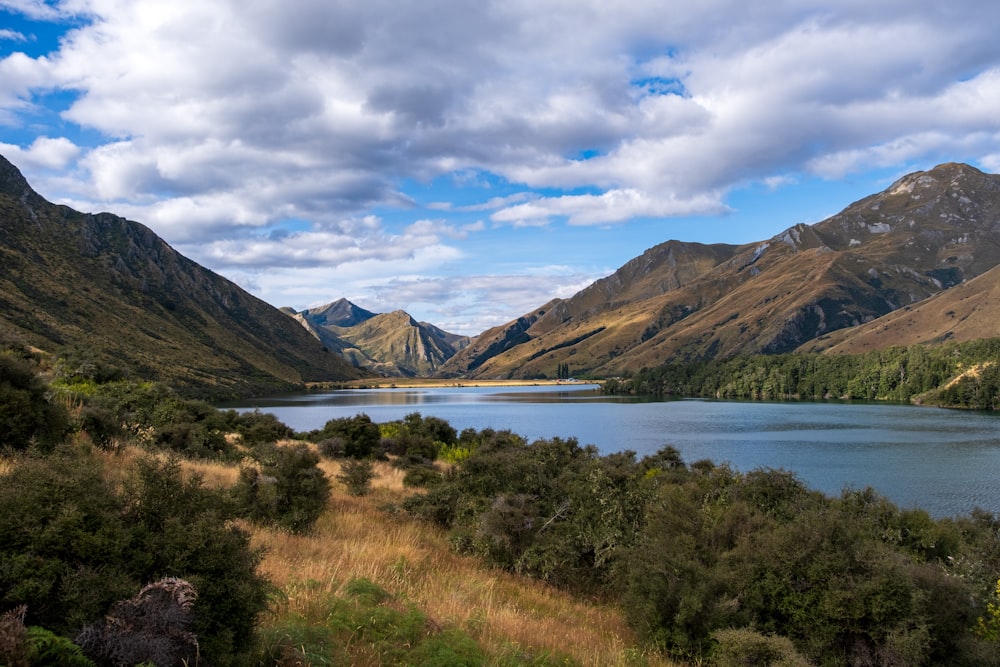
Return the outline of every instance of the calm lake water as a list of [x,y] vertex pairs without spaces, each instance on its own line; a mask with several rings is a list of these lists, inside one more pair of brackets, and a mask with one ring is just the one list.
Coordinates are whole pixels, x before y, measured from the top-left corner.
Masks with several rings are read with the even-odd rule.
[[226,406],[270,412],[298,432],[320,428],[330,419],[365,413],[375,422],[397,421],[413,411],[447,420],[455,429],[509,429],[527,438],[576,437],[581,444],[595,444],[603,454],[630,449],[642,456],[669,444],[677,448],[688,463],[703,459],[728,463],[741,472],[766,466],[793,471],[810,487],[835,496],[844,488],[872,487],[903,508],[920,507],[937,517],[963,515],[978,507],[1000,515],[1000,415],[888,404],[730,402],[698,400],[649,401],[602,396],[593,384],[525,387],[458,387],[415,389],[351,390],[270,398]]

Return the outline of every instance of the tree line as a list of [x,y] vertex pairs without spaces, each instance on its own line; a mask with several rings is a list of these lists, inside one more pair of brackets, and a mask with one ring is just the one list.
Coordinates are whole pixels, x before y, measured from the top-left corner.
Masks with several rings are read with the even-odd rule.
[[603,391],[615,394],[766,400],[820,399],[874,400],[923,403],[951,407],[991,410],[1000,408],[1000,339],[995,338],[936,346],[900,346],[858,354],[789,353],[773,355],[757,355],[683,363],[670,363],[654,368],[645,368],[623,377],[606,381]]

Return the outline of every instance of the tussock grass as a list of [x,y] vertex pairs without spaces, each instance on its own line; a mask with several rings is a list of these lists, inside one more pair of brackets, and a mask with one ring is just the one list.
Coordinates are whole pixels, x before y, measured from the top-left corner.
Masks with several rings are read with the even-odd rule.
[[[335,482],[329,509],[320,519],[310,535],[298,536],[262,527],[251,527],[253,542],[267,551],[261,568],[286,597],[271,615],[293,613],[308,617],[312,610],[323,608],[321,600],[344,595],[344,587],[357,578],[365,578],[388,591],[399,603],[415,605],[438,626],[459,628],[474,638],[490,655],[504,655],[513,650],[530,655],[547,654],[585,665],[671,664],[656,656],[642,656],[634,635],[617,609],[603,604],[583,602],[542,583],[488,568],[474,558],[460,556],[452,552],[445,533],[435,527],[379,509],[410,491],[402,487],[403,472],[380,461],[370,496],[350,497],[343,486]],[[321,465],[332,480],[339,471],[339,463],[326,460]]]
[[[673,665],[656,654],[645,654],[619,610],[605,603],[581,600],[538,581],[489,568],[475,558],[458,555],[452,550],[444,531],[387,509],[408,494],[419,492],[402,486],[403,471],[385,462],[376,462],[371,494],[352,497],[336,479],[341,464],[324,458],[320,466],[333,485],[329,507],[309,534],[297,535],[268,527],[244,523],[254,545],[265,551],[261,569],[280,592],[261,621],[262,632],[271,634],[296,624],[323,626],[331,613],[330,600],[347,598],[352,581],[367,580],[391,594],[394,607],[420,610],[434,629],[455,629],[474,639],[491,658],[491,664]],[[197,473],[209,486],[229,486],[236,482],[239,467],[231,464],[184,460],[181,465],[186,474]],[[131,447],[96,454],[107,458],[109,474],[130,468],[135,459],[150,454],[142,449]],[[351,654],[351,664],[378,664],[378,652],[360,645]],[[341,663],[305,660],[304,665]]]

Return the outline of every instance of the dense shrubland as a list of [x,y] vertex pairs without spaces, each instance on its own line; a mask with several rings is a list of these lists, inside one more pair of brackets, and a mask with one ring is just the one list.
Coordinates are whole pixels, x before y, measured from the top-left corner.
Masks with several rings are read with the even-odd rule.
[[[935,521],[921,510],[900,510],[870,490],[851,490],[834,499],[806,489],[792,474],[771,469],[741,473],[703,461],[686,465],[671,447],[641,461],[628,452],[604,457],[572,440],[541,440],[530,444],[513,437],[485,444],[439,482],[406,501],[407,510],[450,529],[456,548],[480,555],[497,566],[544,579],[587,595],[608,596],[619,601],[634,626],[653,644],[681,659],[699,660],[727,650],[727,643],[779,637],[795,650],[785,657],[833,665],[993,664],[1000,659],[996,643],[984,641],[975,633],[977,621],[985,612],[1000,565],[997,539],[1000,523],[985,513],[962,519]],[[745,633],[725,634],[736,627]]]
[[1000,407],[1000,338],[931,347],[917,346],[897,347],[855,355],[789,354],[754,356],[686,363],[674,363],[640,371],[619,380],[608,381],[605,385],[606,392],[641,395],[701,397],[741,399],[822,399],[826,398],[901,401],[917,401],[943,406],[992,410]]
[[[0,355],[0,442],[5,454],[0,497],[0,657],[9,654],[2,630],[9,625],[23,646],[57,645],[67,657],[82,644],[95,664],[111,664],[108,642],[136,643],[94,624],[163,577],[182,578],[198,595],[189,626],[204,664],[345,664],[358,657],[343,644],[371,642],[377,659],[416,664],[547,664],[544,659],[490,656],[461,628],[439,628],[426,615],[362,576],[321,600],[312,620],[291,614],[260,629],[273,589],[258,569],[263,554],[251,544],[247,527],[257,525],[305,536],[329,516],[332,476],[357,497],[370,492],[375,459],[391,460],[412,488],[384,517],[386,531],[407,514],[446,532],[453,548],[492,567],[535,578],[581,597],[619,605],[648,648],[693,663],[728,665],[999,665],[1000,520],[985,513],[936,521],[920,510],[901,510],[870,490],[848,490],[833,499],[808,489],[792,474],[778,470],[738,471],[706,461],[687,463],[671,446],[643,459],[631,452],[606,455],[569,437],[528,441],[510,431],[456,431],[443,420],[414,413],[397,422],[376,425],[365,415],[333,420],[314,432],[295,434],[269,414],[220,411],[156,385],[134,382],[114,374],[45,383],[45,361],[20,349]],[[182,460],[214,461],[239,468],[231,485],[208,488],[198,476],[182,475]],[[115,471],[101,463],[128,445],[149,452]],[[335,459],[339,475],[323,474],[323,464]]]

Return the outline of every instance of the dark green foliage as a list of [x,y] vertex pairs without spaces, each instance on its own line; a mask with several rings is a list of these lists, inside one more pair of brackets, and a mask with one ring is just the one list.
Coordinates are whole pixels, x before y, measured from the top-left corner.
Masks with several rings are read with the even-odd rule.
[[274,443],[280,440],[291,438],[294,432],[291,428],[278,420],[276,416],[270,413],[264,413],[257,410],[244,413],[234,418],[235,429],[242,437],[244,444],[252,446],[264,443]]
[[642,490],[638,480],[640,471],[632,453],[601,459],[593,447],[582,447],[573,439],[539,440],[530,444],[508,433],[490,432],[467,460],[423,494],[406,500],[406,509],[452,530],[452,539],[461,549],[482,555],[496,565],[582,590],[594,590],[606,575],[616,555],[631,539],[641,508]]
[[869,490],[849,493],[834,501],[805,490],[786,473],[758,471],[744,476],[719,467],[706,474],[692,472],[688,481],[661,486],[648,506],[645,523],[630,553],[621,559],[617,574],[625,610],[636,627],[657,644],[679,656],[694,658],[709,651],[712,634],[720,629],[746,627],[790,638],[800,653],[822,664],[974,664],[969,657],[980,650],[969,633],[977,612],[970,583],[948,573],[957,551],[940,558],[936,540],[948,541],[948,531],[937,528],[925,513],[902,512]]
[[346,486],[349,494],[355,496],[360,496],[367,495],[371,489],[371,482],[375,475],[373,464],[369,459],[352,459],[344,461],[341,465],[341,472],[337,475],[337,479]]
[[[303,437],[314,442],[324,441],[329,439],[338,438],[343,442],[343,455],[350,458],[368,458],[377,452],[381,436],[378,425],[373,422],[366,414],[360,414],[353,417],[332,419],[327,422],[321,430],[304,433]],[[335,451],[330,448],[326,448],[327,451]]]
[[[743,399],[821,399],[825,398],[906,401],[920,397],[922,402],[949,406],[985,409],[995,409],[1000,403],[1000,339],[985,339],[933,347],[916,346],[890,348],[857,355],[785,354],[751,356],[701,362],[669,364],[653,369],[643,369],[627,379],[606,382],[605,392],[661,396],[690,396]],[[945,386],[964,371],[979,364],[982,372],[966,376],[956,384]]]
[[431,465],[414,465],[408,467],[402,482],[405,487],[419,487],[426,488],[440,482],[443,478],[442,473]]
[[87,434],[93,443],[103,449],[108,449],[112,447],[117,439],[125,433],[121,424],[112,411],[102,406],[90,405],[84,405],[81,410],[79,421],[79,429]]
[[330,495],[330,482],[318,467],[319,456],[305,444],[278,447],[273,445],[257,447],[256,454],[260,468],[248,466],[241,469],[239,480],[233,491],[236,504],[241,514],[255,521],[277,525],[293,532],[308,532],[326,508]]
[[19,460],[0,486],[0,604],[2,610],[26,603],[28,624],[49,628],[62,636],[74,637],[84,625],[102,618],[114,601],[127,598],[146,583],[167,576],[183,577],[199,590],[199,610],[191,630],[198,636],[204,660],[225,665],[249,645],[257,615],[266,605],[267,583],[255,572],[260,556],[250,548],[248,536],[229,523],[229,503],[221,493],[202,488],[199,479],[183,480],[177,462],[141,461],[124,492],[105,480],[100,463],[83,451],[59,448],[49,458]]
[[47,386],[37,374],[38,370],[33,361],[11,351],[0,352],[0,449],[24,450],[33,444],[43,450],[48,450],[63,437],[68,428],[68,417],[64,409],[49,402],[47,394]]
[[704,461],[687,466],[671,446],[639,461],[631,451],[598,457],[596,449],[558,438],[526,444],[522,439],[464,431],[460,440],[474,452],[443,475],[442,480],[403,503],[407,510],[449,529],[453,543],[461,550],[481,555],[490,564],[538,577],[570,589],[617,599],[632,624],[650,643],[683,660],[698,662],[714,656],[720,664],[854,665],[1000,665],[1000,645],[978,639],[972,630],[993,596],[1000,565],[1000,520],[980,512],[965,520],[936,521],[920,510],[902,511],[871,490],[849,491],[834,499],[808,489],[791,473],[766,468],[743,473]]

